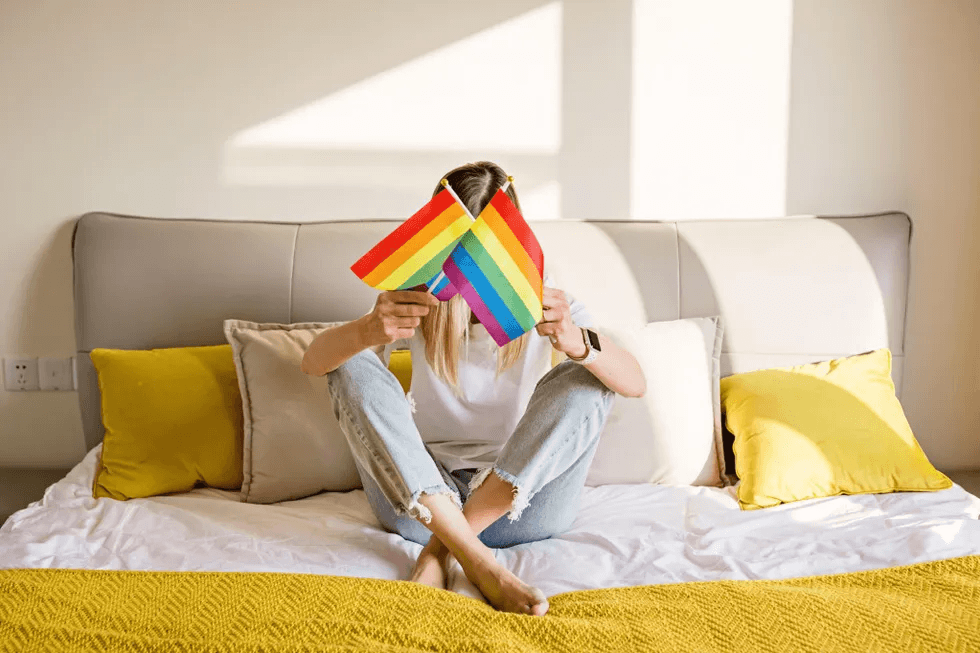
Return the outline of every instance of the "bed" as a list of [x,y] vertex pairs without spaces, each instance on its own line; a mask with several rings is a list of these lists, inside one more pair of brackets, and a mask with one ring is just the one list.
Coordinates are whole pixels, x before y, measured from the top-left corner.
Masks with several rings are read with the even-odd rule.
[[[353,319],[369,307],[374,294],[346,270],[351,260],[391,230],[391,222],[272,223],[153,219],[90,213],[79,220],[73,242],[80,403],[89,453],[66,477],[48,488],[42,500],[17,513],[0,530],[0,606],[0,642],[17,651],[35,645],[78,650],[347,650],[372,647],[381,650],[975,650],[980,636],[980,500],[958,486],[934,492],[836,496],[752,511],[741,511],[732,488],[640,484],[588,487],[573,527],[560,537],[495,552],[504,565],[551,597],[552,611],[544,620],[493,612],[455,564],[450,573],[450,593],[402,582],[421,547],[380,529],[362,491],[332,492],[271,505],[241,503],[238,492],[209,488],[124,502],[91,497],[102,432],[98,382],[87,353],[97,346],[130,349],[222,343],[221,321],[229,317],[279,323]],[[911,221],[902,213],[867,216],[746,221],[541,223],[534,226],[546,252],[562,252],[556,275],[594,310],[626,305],[649,321],[720,314],[726,323],[722,374],[833,358],[887,346],[893,352],[895,384],[901,385]],[[575,262],[586,256],[604,263],[609,278]]]

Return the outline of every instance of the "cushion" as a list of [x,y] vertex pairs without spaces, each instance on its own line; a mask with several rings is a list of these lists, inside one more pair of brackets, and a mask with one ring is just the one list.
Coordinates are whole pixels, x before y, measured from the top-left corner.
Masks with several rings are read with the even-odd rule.
[[102,418],[105,429],[100,461],[94,480],[93,496],[123,500],[189,490],[198,485],[237,490],[242,482],[242,410],[231,346],[221,345],[142,351],[95,349],[90,352],[101,392]]
[[646,377],[647,390],[643,398],[616,397],[587,478],[587,485],[646,483],[721,486],[721,428],[718,390],[722,326],[719,318],[713,317],[650,323],[642,327],[602,326],[596,329],[635,355]]
[[333,412],[325,376],[317,377],[303,373],[300,366],[305,351],[314,338],[324,329],[341,323],[314,323],[280,324],[226,320],[223,328],[232,348],[240,385],[244,416],[244,438],[242,500],[251,503],[271,503],[309,496],[326,490],[345,491],[360,487],[360,481],[345,437]]
[[410,350],[395,350],[391,352],[388,367],[397,379],[406,393],[409,392],[411,385],[411,379],[412,371]]
[[722,401],[727,423],[735,438],[733,448],[740,483],[736,491],[742,509],[756,509],[806,499],[847,494],[937,490],[951,487],[951,481],[932,466],[915,439],[896,395],[891,376],[891,352],[885,348],[866,354],[819,363],[780,369],[769,369],[731,376],[721,380]]

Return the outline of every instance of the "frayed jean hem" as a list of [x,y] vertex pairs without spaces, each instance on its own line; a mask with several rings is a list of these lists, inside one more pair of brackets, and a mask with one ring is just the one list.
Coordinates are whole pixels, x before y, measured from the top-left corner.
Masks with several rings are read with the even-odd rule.
[[418,501],[423,494],[431,496],[438,495],[446,495],[450,497],[457,508],[462,509],[462,503],[459,495],[444,484],[440,484],[417,490],[412,493],[411,497],[406,506],[396,506],[396,514],[401,516],[406,515],[414,518],[425,524],[430,523],[432,517],[431,510]]

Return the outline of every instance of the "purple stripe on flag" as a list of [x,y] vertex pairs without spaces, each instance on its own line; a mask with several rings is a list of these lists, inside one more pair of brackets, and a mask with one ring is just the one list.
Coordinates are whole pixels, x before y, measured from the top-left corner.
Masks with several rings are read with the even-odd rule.
[[457,294],[457,290],[452,284],[447,282],[438,292],[433,293],[435,297],[439,300],[444,302],[449,300]]
[[500,347],[511,340],[482,300],[476,291],[459,268],[454,259],[451,255],[444,264],[443,269],[449,279],[466,301],[470,308],[487,330],[489,334]]

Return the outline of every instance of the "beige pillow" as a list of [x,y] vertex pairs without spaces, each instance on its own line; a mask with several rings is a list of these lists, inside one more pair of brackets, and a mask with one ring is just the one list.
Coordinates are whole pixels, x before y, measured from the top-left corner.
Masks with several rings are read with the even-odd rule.
[[599,326],[599,331],[635,355],[647,379],[647,390],[643,398],[616,397],[587,477],[587,485],[654,483],[677,485],[724,485],[721,473],[724,468],[722,452],[719,385],[722,332],[720,318],[712,317],[649,323],[643,327]]
[[325,491],[345,491],[360,487],[360,481],[345,437],[333,412],[325,376],[315,377],[302,373],[300,365],[307,347],[322,330],[341,323],[264,324],[227,319],[224,323],[225,335],[232,348],[242,399],[244,418],[243,478],[241,493],[243,501],[263,504],[299,498]]

